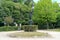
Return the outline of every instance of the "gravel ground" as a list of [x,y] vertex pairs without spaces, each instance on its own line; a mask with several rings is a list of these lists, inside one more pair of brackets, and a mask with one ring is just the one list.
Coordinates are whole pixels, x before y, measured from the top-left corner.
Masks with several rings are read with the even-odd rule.
[[41,38],[35,38],[37,37],[33,38],[13,38],[8,36],[8,34],[16,32],[22,32],[20,31],[16,31],[4,32],[0,32],[0,40],[60,40],[60,32],[47,31],[39,30],[38,31],[38,32],[42,32],[47,33],[53,36],[51,37],[47,38],[49,37]]

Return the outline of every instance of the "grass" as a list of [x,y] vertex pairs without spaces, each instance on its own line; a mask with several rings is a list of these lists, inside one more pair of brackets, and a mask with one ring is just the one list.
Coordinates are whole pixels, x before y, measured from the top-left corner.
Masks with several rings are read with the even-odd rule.
[[18,33],[13,33],[8,36],[13,37],[25,37],[23,38],[30,37],[47,37],[51,36],[47,33],[37,32],[16,32]]
[[60,32],[60,28],[55,28],[57,29],[50,29],[47,31],[53,31]]

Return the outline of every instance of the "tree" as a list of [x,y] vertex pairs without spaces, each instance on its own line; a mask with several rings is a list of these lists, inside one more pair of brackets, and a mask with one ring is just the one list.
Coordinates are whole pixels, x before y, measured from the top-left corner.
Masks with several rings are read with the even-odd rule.
[[[3,3],[2,1],[1,6],[3,10],[1,10],[2,17],[4,20],[4,17],[10,17],[10,16],[15,20],[13,21],[17,23],[28,24],[29,18],[29,14],[31,11],[31,6],[29,6],[24,3],[28,0],[19,0],[19,2],[14,2],[11,0],[3,0]],[[30,5],[31,1],[29,4]]]
[[55,7],[57,15],[57,20],[55,24],[56,28],[59,28],[60,26],[60,7],[58,2],[58,5],[55,1]]
[[53,8],[55,11],[57,17],[56,18],[56,22],[51,22],[52,24],[53,30],[55,28],[56,24],[59,24],[57,23],[59,20],[59,16],[58,18],[59,14],[59,8],[60,10],[59,5],[57,2],[54,2],[53,5],[54,8]]
[[55,10],[53,6],[53,4],[51,0],[40,0],[35,6],[33,17],[34,22],[37,22],[39,24],[46,24],[47,28],[48,30],[49,28],[49,22],[56,22],[56,14]]
[[11,17],[6,17],[5,16],[4,21],[9,27],[9,24],[13,23],[13,18]]

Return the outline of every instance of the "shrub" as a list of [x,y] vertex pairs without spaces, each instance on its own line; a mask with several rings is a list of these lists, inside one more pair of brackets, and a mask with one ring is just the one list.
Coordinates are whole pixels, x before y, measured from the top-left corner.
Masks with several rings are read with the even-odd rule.
[[38,26],[36,25],[24,25],[22,26],[24,31],[28,32],[32,32],[37,30],[38,28]]
[[11,31],[18,30],[18,27],[12,26],[2,26],[4,27],[0,27],[0,31]]

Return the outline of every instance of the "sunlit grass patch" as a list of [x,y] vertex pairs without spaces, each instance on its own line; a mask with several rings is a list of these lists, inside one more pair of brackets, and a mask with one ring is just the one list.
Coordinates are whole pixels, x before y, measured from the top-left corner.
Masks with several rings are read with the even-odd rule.
[[28,37],[49,37],[51,36],[47,33],[37,32],[16,32],[18,33],[13,33],[8,36],[13,37],[25,37],[23,38]]
[[47,31],[51,31],[60,32],[60,28],[55,28],[57,29],[50,29]]

